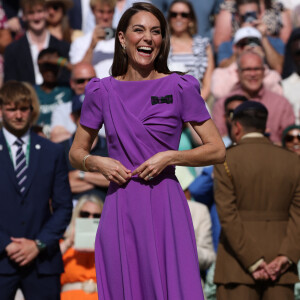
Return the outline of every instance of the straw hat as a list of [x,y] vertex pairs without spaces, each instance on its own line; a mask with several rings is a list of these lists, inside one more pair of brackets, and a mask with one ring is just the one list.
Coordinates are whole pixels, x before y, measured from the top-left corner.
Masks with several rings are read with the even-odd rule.
[[71,0],[47,0],[45,1],[46,5],[54,3],[59,3],[63,5],[64,5],[65,10],[67,10],[71,8],[72,6],[73,8],[73,1]]

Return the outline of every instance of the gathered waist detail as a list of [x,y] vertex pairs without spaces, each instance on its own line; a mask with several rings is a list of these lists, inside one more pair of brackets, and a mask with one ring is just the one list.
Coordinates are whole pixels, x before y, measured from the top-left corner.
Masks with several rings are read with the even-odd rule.
[[[173,166],[168,166],[158,175],[148,182],[152,182],[158,180],[160,180],[166,178],[174,178],[175,176],[175,167]],[[136,175],[132,177],[131,180],[138,181],[143,180],[141,181],[145,182],[145,180],[139,177],[137,176],[139,175]]]
[[288,221],[289,217],[289,216],[288,212],[276,211],[252,211],[241,210],[239,213],[243,221]]

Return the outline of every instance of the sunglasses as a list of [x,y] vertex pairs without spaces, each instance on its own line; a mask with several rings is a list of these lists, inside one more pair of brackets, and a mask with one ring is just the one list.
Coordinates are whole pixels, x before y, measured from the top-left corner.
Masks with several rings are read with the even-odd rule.
[[53,10],[58,11],[59,9],[65,7],[61,4],[57,3],[51,3],[53,4],[48,4],[47,7],[51,7]]
[[83,78],[73,79],[73,81],[77,84],[82,84],[86,82],[88,82],[95,77],[90,77],[92,78]]
[[300,143],[300,133],[299,133],[296,135],[287,134],[284,139],[286,143],[287,142],[291,142],[295,139],[293,138],[297,138]]
[[170,18],[175,18],[179,15],[183,18],[189,18],[190,16],[190,14],[188,13],[183,12],[179,13],[175,12],[170,12]]
[[91,213],[87,211],[80,211],[79,213],[79,217],[82,218],[89,218],[91,216],[94,218],[98,218],[98,220],[101,216],[101,213]]

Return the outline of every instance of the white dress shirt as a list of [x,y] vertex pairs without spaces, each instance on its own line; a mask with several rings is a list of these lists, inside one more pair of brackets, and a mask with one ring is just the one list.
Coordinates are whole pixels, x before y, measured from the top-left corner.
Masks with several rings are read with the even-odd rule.
[[[11,157],[13,161],[14,167],[15,169],[16,165],[16,155],[18,147],[18,146],[14,144],[18,138],[11,133],[3,127],[3,133],[7,143],[10,148],[11,152]],[[24,143],[22,146],[23,151],[26,157],[26,153],[29,142],[30,137],[29,133],[29,129],[21,138]],[[28,160],[27,163],[28,165]]]
[[[109,72],[113,61],[115,38],[108,40],[102,40],[98,42],[93,52],[93,59],[92,64],[95,69],[97,77],[100,78],[108,77],[110,75]],[[69,55],[71,64],[75,64],[80,62],[84,58],[85,54],[89,47],[92,41],[93,31],[78,38],[71,44]]]

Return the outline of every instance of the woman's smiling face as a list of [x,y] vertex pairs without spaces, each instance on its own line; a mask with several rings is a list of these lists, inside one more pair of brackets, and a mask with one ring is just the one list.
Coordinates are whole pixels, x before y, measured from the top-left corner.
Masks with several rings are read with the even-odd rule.
[[154,62],[160,50],[162,42],[161,25],[159,21],[151,12],[141,11],[133,15],[125,32],[119,32],[118,35],[121,45],[126,47],[126,52],[128,56],[128,67],[132,67],[136,69],[142,68],[143,69],[147,68],[154,69]]
[[190,12],[189,7],[184,3],[179,3],[181,2],[173,4],[170,10],[170,20],[169,18],[170,23],[170,27],[173,33],[177,34],[178,33],[188,32],[189,25],[191,21],[190,16]]

